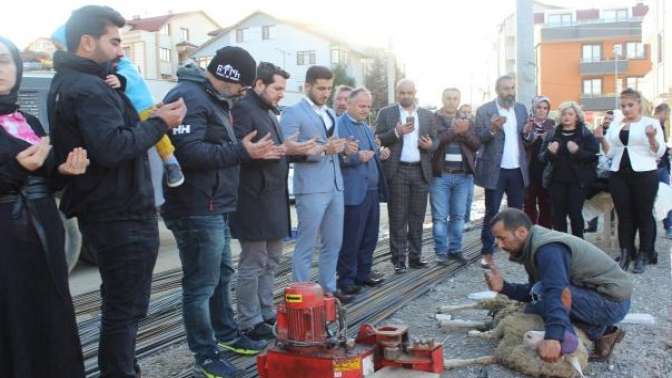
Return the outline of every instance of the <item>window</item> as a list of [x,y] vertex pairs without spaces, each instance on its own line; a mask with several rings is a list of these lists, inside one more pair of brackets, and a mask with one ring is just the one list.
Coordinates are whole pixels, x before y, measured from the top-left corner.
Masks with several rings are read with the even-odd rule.
[[245,41],[244,35],[245,29],[236,29],[236,41],[237,43],[241,43]]
[[211,57],[199,57],[201,58],[196,58],[196,62],[201,68],[206,69],[211,59]]
[[640,85],[641,81],[641,78],[637,77],[628,77],[626,78],[625,79],[625,87],[637,90],[639,90]]
[[572,14],[570,13],[565,13],[563,14],[552,14],[548,16],[548,24],[553,26],[570,25],[572,24]]
[[601,59],[601,45],[596,44],[592,45],[583,45],[582,50],[582,62],[599,62]]
[[627,8],[622,8],[624,9],[619,9],[603,10],[601,13],[602,19],[608,21],[619,21],[626,20],[628,17],[628,12]]
[[602,93],[602,79],[588,79],[583,81],[583,96],[600,96]]
[[624,89],[624,85],[626,85],[626,79],[624,78],[620,79],[617,79],[616,82],[616,94],[620,94],[623,90]]
[[274,31],[275,27],[274,25],[264,25],[266,26],[262,26],[262,40],[267,40],[272,39],[274,35]]
[[657,63],[662,63],[663,61],[663,37],[661,33],[660,32],[657,36]]
[[170,62],[171,60],[171,50],[166,48],[160,48],[160,60],[163,62]]
[[160,33],[166,35],[170,35],[171,30],[170,25],[171,24],[167,23],[162,26]]
[[131,50],[130,46],[125,46],[127,47],[123,47],[123,52],[125,57],[127,57],[132,60],[130,54],[131,54]]
[[624,58],[623,45],[624,44],[614,44],[613,47],[613,57],[615,60]]
[[189,29],[187,28],[180,28],[181,35],[182,41],[188,41],[190,40],[189,36],[190,37]]
[[339,49],[332,49],[331,52],[331,60],[332,64],[338,64],[339,62],[340,55],[339,53]]
[[316,64],[316,58],[315,51],[298,51],[297,54],[297,65],[312,65]]
[[626,45],[626,54],[627,58],[631,59],[636,58],[644,58],[644,45],[640,42],[628,42]]

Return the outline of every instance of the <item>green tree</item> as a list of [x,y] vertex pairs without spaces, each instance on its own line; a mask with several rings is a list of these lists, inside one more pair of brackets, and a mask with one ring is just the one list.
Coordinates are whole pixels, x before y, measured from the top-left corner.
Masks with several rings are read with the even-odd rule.
[[333,69],[334,79],[333,86],[335,87],[339,85],[346,85],[352,87],[356,85],[354,78],[349,76],[345,65],[341,64],[337,64]]

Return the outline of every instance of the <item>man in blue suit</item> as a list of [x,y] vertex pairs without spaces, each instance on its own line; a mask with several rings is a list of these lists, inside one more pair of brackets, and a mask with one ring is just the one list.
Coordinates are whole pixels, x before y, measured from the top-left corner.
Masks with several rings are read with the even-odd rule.
[[486,209],[481,236],[483,257],[480,264],[485,268],[492,264],[492,255],[494,251],[495,240],[489,226],[491,220],[499,211],[503,196],[506,192],[508,207],[522,209],[525,191],[528,181],[528,161],[523,143],[524,133],[530,131],[526,129],[528,115],[525,106],[515,102],[515,81],[513,77],[507,75],[497,79],[496,84],[497,99],[483,105],[477,110],[476,121],[477,133],[481,141],[481,146],[478,152],[476,163],[475,183],[485,189],[485,205]]
[[295,105],[285,110],[280,121],[283,134],[285,138],[298,134],[298,142],[314,139],[321,146],[314,153],[309,155],[302,161],[294,163],[293,190],[295,195],[297,216],[299,221],[297,241],[293,257],[293,280],[299,282],[311,282],[310,273],[313,253],[317,245],[318,235],[321,240],[319,262],[319,283],[327,295],[335,295],[343,302],[349,302],[353,297],[336,290],[336,266],[342,241],[344,208],[343,195],[343,181],[339,160],[341,154],[351,155],[357,150],[356,143],[346,141],[338,136],[335,113],[325,105],[331,93],[333,84],[333,73],[327,67],[313,66],[307,70],[304,88],[306,96]]
[[[383,282],[383,277],[371,271],[374,250],[378,239],[380,214],[379,201],[386,201],[387,189],[380,162],[379,149],[374,140],[373,134],[367,123],[372,104],[372,95],[366,88],[358,88],[351,92],[348,99],[347,111],[337,120],[337,131],[339,136],[357,142],[359,149],[358,153],[348,156],[343,155],[340,160],[344,185],[345,216],[344,221],[344,237],[338,261],[338,287],[344,294],[357,294],[363,285],[376,286]],[[390,150],[386,150],[387,158]]]

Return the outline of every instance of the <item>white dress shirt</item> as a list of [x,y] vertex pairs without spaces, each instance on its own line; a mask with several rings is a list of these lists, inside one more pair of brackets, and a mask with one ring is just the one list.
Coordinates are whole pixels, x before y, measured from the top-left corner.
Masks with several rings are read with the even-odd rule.
[[400,161],[407,163],[418,163],[421,159],[418,143],[419,139],[419,120],[416,108],[414,108],[412,112],[407,112],[403,107],[399,106],[400,114],[400,121],[402,124],[406,124],[406,118],[410,116],[414,116],[414,130],[407,134],[403,135],[403,145],[401,153]]
[[515,111],[515,105],[513,105],[508,109],[501,107],[498,101],[495,101],[497,106],[498,112],[500,116],[506,117],[506,121],[503,126],[503,130],[505,134],[505,140],[501,163],[500,167],[504,169],[515,169],[520,168],[519,157],[520,153],[519,148],[519,136]]
[[[616,121],[612,122],[605,137],[609,145],[609,149],[607,156],[612,159],[610,170],[616,173],[620,168],[621,159],[625,149],[627,148],[632,170],[636,172],[652,171],[657,169],[657,160],[664,154],[666,147],[663,131],[658,120],[650,117],[642,117],[639,122],[631,123],[629,128],[628,145],[625,147],[620,139],[620,132],[626,124],[622,120],[617,123]],[[650,145],[645,131],[648,125],[652,126],[657,130],[656,139],[659,149],[655,152],[651,151]]]
[[327,110],[327,105],[317,106],[308,96],[304,96],[305,99],[312,108],[322,119],[324,123],[325,127],[327,131],[331,129],[334,126],[332,118],[328,115]]

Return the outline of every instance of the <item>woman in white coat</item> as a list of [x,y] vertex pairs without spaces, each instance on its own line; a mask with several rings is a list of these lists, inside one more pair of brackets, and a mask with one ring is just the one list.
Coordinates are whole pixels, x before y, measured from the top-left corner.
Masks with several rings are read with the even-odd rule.
[[[654,248],[656,226],[652,215],[655,198],[658,190],[657,169],[657,160],[666,152],[663,131],[658,120],[642,115],[640,93],[632,89],[627,89],[620,93],[620,106],[623,113],[623,119],[610,126],[605,136],[602,127],[597,128],[595,133],[608,157],[612,159],[610,170],[609,188],[618,217],[618,230],[621,253],[620,265],[626,271],[634,259],[633,273],[643,273],[646,259],[650,263],[657,264],[657,257]],[[635,236],[638,231],[640,239],[639,250],[635,249]]]

